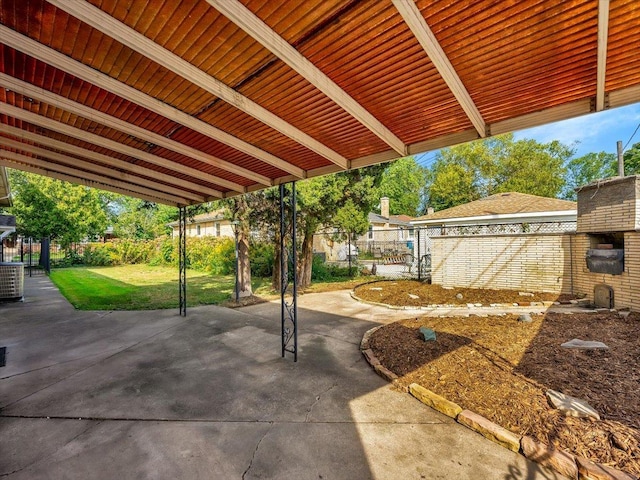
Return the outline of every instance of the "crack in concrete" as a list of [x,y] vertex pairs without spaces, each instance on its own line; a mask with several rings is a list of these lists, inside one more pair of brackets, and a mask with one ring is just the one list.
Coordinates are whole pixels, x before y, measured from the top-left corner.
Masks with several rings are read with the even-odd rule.
[[244,480],[247,474],[251,468],[252,466],[257,453],[260,446],[265,437],[268,435],[272,428],[273,424],[273,422],[269,422],[269,427],[267,430],[258,441],[251,458],[249,464],[243,473],[241,478]]
[[318,395],[315,398],[315,400],[308,409],[306,414],[304,423],[308,423],[309,422],[309,418],[315,405],[319,402],[322,396],[326,394],[333,389],[337,387],[337,383],[334,383],[333,385],[323,391]]
[[19,468],[11,472],[4,473],[0,473],[0,477],[8,477],[31,467],[54,456],[58,452],[87,432],[92,428],[97,426],[101,424],[101,421],[92,421],[89,425],[76,435],[70,439],[62,445],[58,447],[52,452],[48,455],[42,458],[39,458],[30,463]]

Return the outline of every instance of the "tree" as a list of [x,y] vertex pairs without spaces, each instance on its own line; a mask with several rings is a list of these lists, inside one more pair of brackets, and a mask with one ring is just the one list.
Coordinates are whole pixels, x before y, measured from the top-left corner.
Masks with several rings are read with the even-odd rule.
[[635,175],[640,174],[640,143],[635,143],[631,148],[624,152],[623,157],[625,168],[625,175]]
[[403,214],[411,216],[418,216],[423,209],[426,184],[426,169],[421,166],[416,162],[414,157],[404,157],[389,163],[382,175],[379,190],[379,197],[388,197],[390,200],[390,214],[397,215]]
[[338,211],[350,201],[350,208],[358,210],[366,215],[378,200],[378,189],[385,166],[381,165],[364,168],[306,180],[298,183],[298,223],[302,242],[299,260],[298,285],[301,289],[310,286],[313,254],[313,236],[320,226],[336,225],[334,218]]
[[153,239],[170,232],[170,228],[167,224],[178,219],[178,210],[174,207],[155,203],[135,198],[117,195],[110,204],[111,222],[116,237],[140,240],[146,240]]
[[98,190],[15,170],[10,170],[10,181],[13,192],[13,206],[10,210],[16,217],[18,233],[24,236],[38,238],[48,237],[57,241],[64,247],[84,239],[94,239],[103,235],[108,223],[105,200]]
[[428,204],[436,209],[446,208],[497,193],[512,191],[550,197],[558,197],[564,185],[565,164],[574,153],[574,149],[557,141],[543,144],[531,139],[514,140],[513,134],[507,134],[444,149],[437,154],[437,159],[432,170],[428,176]]
[[583,156],[572,159],[567,163],[567,172],[566,183],[562,195],[563,198],[575,201],[577,197],[575,189],[596,180],[611,177],[617,175],[617,157],[613,154],[602,152],[597,153],[589,153]]
[[250,220],[251,212],[248,200],[252,198],[251,194],[248,195],[242,195],[223,200],[220,204],[225,207],[227,215],[234,225],[235,230],[238,260],[237,265],[237,271],[238,293],[239,297],[252,296],[250,256]]

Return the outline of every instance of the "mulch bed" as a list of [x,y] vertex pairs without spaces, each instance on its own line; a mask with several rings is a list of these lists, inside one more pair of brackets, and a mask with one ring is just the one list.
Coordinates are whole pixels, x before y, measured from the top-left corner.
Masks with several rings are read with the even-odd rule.
[[369,283],[358,286],[354,290],[355,295],[363,300],[397,306],[405,306],[418,307],[432,305],[462,305],[479,303],[486,305],[493,303],[509,304],[518,303],[522,305],[527,305],[531,302],[556,301],[567,301],[573,297],[566,295],[560,295],[552,293],[538,292],[528,292],[509,290],[476,289],[468,288],[455,288],[449,289],[436,285],[429,284],[413,280],[400,280],[396,281],[382,281]]
[[[593,313],[532,315],[533,323],[517,322],[518,315],[506,315],[458,317],[424,317],[392,323],[377,330],[370,338],[370,347],[383,365],[399,376],[398,385],[404,387],[416,383],[518,434],[531,436],[540,441],[594,461],[636,475],[640,475],[640,314],[633,312],[625,319],[616,313]],[[546,389],[553,389],[585,400],[599,412],[601,420],[567,417],[551,407],[545,395]],[[610,350],[598,351],[562,349],[561,344],[574,338],[603,341]],[[437,342],[424,342],[417,330],[422,325],[436,330]]]

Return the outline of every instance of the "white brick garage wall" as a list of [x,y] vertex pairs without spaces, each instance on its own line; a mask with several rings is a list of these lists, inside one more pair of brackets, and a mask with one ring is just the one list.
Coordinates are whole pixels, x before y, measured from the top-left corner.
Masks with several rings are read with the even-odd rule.
[[432,282],[447,287],[459,287],[505,289],[528,291],[542,291],[556,293],[571,293],[571,234],[537,234],[458,236],[441,236],[432,238]]

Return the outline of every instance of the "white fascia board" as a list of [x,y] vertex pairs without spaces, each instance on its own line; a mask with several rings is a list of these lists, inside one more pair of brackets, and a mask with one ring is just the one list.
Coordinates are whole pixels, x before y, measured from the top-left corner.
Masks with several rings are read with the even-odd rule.
[[0,241],[1,241],[6,237],[12,233],[16,231],[15,227],[10,227],[0,226]]
[[488,215],[452,218],[448,219],[418,220],[410,221],[411,225],[459,225],[482,224],[494,224],[513,223],[532,222],[536,221],[545,222],[564,222],[577,221],[577,210],[564,210],[566,211],[538,212]]

